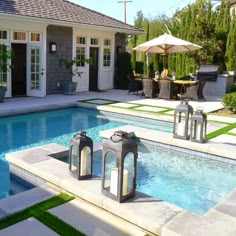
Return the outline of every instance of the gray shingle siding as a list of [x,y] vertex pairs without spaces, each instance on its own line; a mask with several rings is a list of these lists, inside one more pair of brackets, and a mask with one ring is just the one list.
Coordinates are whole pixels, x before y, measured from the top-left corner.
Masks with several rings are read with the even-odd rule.
[[[63,86],[64,82],[69,81],[71,82],[72,78],[72,74],[70,70],[60,66],[59,60],[64,59],[71,59],[72,57],[72,36],[73,38],[72,28],[59,26],[58,26],[51,25],[47,27],[47,76],[46,93],[47,95],[52,94],[64,93],[63,92]],[[52,42],[56,42],[57,46],[57,51],[53,53],[49,52],[49,43]],[[57,83],[59,83],[60,87],[57,86]]]
[[0,0],[0,13],[10,14],[23,16],[34,17],[53,20],[82,24],[112,28],[115,28],[121,30],[127,30],[135,32],[141,32],[143,31],[128,24],[126,24],[120,21],[97,12],[64,0]]

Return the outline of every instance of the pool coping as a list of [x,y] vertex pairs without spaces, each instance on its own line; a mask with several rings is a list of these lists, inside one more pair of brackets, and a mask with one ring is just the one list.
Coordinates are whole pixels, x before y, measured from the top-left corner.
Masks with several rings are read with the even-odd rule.
[[[101,194],[101,179],[97,177],[83,181],[79,181],[71,176],[68,170],[68,164],[62,162],[49,156],[56,153],[64,153],[69,148],[53,143],[6,154],[7,161],[22,168],[39,177],[79,197],[134,224],[156,235],[162,235],[166,236],[177,235],[190,235],[194,228],[194,235],[202,233],[202,224],[208,236],[211,230],[216,229],[221,232],[230,226],[230,229],[236,230],[236,226],[232,226],[232,222],[236,222],[236,188],[226,196],[216,205],[204,215],[199,215],[188,211],[168,203],[154,198],[142,193],[137,192],[135,197],[121,204],[106,197]],[[109,136],[115,129],[101,132],[101,136],[105,138]],[[137,137],[140,133],[144,134],[142,127],[140,131],[133,130]],[[125,127],[126,132],[134,127]]]

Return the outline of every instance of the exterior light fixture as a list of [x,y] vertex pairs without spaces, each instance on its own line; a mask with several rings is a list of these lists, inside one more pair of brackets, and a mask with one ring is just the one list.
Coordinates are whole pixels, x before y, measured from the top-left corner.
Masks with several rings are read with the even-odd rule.
[[121,131],[117,131],[107,140],[103,141],[103,152],[102,177],[102,194],[110,198],[119,202],[122,202],[129,198],[135,196],[136,182],[136,178],[137,160],[138,156],[137,151],[137,146],[136,142],[132,139],[128,137],[128,133]]
[[189,128],[190,126],[189,124],[190,120],[190,116],[192,116],[193,112],[193,108],[187,103],[189,102],[185,100],[180,102],[182,103],[178,105],[175,110],[174,115],[174,119],[173,136],[174,138],[178,138],[182,139],[187,140],[190,138],[190,132]]
[[76,134],[73,137],[70,142],[69,157],[69,169],[72,175],[80,180],[87,179],[92,177],[93,167],[93,142],[91,138],[87,136],[85,131],[81,131]]
[[191,130],[190,141],[201,143],[205,142],[206,140],[207,121],[207,117],[206,114],[203,113],[203,108],[198,107],[195,113],[192,115],[191,120]]
[[52,54],[53,53],[57,51],[57,46],[56,42],[50,42],[49,45],[49,50]]

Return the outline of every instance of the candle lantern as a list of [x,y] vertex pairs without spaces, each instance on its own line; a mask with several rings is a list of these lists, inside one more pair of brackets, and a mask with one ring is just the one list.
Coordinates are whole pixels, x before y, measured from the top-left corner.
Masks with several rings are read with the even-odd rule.
[[79,179],[80,180],[87,179],[92,177],[93,161],[93,142],[91,138],[87,136],[85,131],[81,131],[76,134],[73,137],[70,142],[69,157],[69,169],[72,175]]
[[189,126],[190,120],[191,115],[192,117],[193,112],[193,108],[188,103],[188,101],[184,100],[176,107],[174,114],[174,119],[173,136],[174,138],[178,138],[182,139],[187,140],[190,138],[190,129],[189,131],[190,124]]
[[197,108],[196,112],[192,115],[191,120],[191,131],[190,140],[194,142],[202,143],[206,141],[206,137],[207,123],[207,118],[206,114],[203,113],[203,108]]
[[137,157],[138,157],[137,150],[137,144],[133,139],[129,138],[127,133],[122,131],[117,131],[107,140],[103,140],[103,153],[102,176],[102,194],[116,201],[121,202],[135,195],[136,183],[136,179]]

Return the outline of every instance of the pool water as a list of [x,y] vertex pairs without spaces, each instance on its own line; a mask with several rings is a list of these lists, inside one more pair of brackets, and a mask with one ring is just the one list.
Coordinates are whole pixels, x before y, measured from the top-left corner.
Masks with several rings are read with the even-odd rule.
[[[139,152],[137,176],[137,190],[141,191],[157,198],[177,205],[188,210],[201,214],[207,211],[219,201],[221,197],[236,187],[236,164],[232,164],[205,158],[199,155],[195,155],[185,150],[177,150],[173,148],[144,143],[140,143],[138,151]],[[128,124],[171,132],[173,127],[169,124],[153,122],[149,122],[145,120],[120,115],[110,116],[110,114],[102,114],[98,111],[81,108],[66,109],[48,112],[43,112],[19,116],[0,118],[0,141],[0,150],[1,154],[0,159],[3,167],[5,165],[4,156],[5,153],[53,142],[63,145],[68,147],[71,137],[79,130],[86,130],[89,136],[96,142],[100,141],[99,132],[100,131]],[[96,152],[94,160],[94,173],[100,175],[101,173],[101,152]],[[7,176],[7,166],[5,170]]]
[[[235,188],[236,184],[236,162],[232,164],[222,161],[212,159],[215,156],[202,157],[185,150],[179,148],[178,151],[169,145],[157,144],[140,141],[138,145],[137,176],[137,190],[185,209],[200,214],[204,214],[211,208],[226,194]],[[96,175],[101,176],[102,164],[102,151],[98,151],[94,153],[93,170],[93,174]],[[67,163],[68,163],[68,156],[60,160]]]
[[113,117],[108,116],[106,112],[100,112],[92,109],[80,108],[75,107],[73,108],[63,109],[44,112],[40,112],[14,116],[4,117],[0,117],[0,199],[9,195],[11,182],[10,181],[9,167],[7,162],[5,160],[5,155],[6,153],[54,142],[68,147],[70,140],[75,133],[80,130],[86,130],[88,135],[96,142],[101,141],[99,134],[100,131],[129,124],[168,132],[172,132],[172,125],[168,123],[152,121],[148,122],[136,117],[132,118],[127,116],[115,114]]

